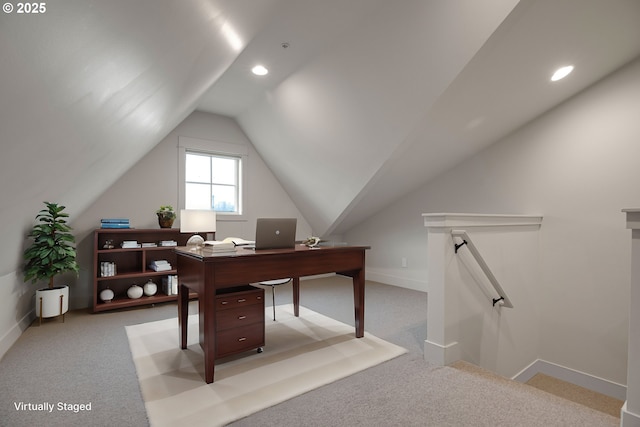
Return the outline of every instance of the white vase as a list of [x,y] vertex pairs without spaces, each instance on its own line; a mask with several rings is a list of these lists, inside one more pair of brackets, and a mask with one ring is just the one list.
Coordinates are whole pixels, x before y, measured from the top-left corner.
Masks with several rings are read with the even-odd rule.
[[114,292],[111,289],[107,288],[103,290],[102,290],[99,295],[101,300],[106,303],[111,302],[114,296]]
[[37,290],[36,293],[35,309],[37,317],[46,318],[62,315],[68,311],[69,303],[69,287],[65,285],[52,288],[45,288]]
[[143,289],[139,286],[134,284],[127,290],[127,294],[129,298],[133,299],[137,299],[141,297],[143,294]]
[[148,296],[152,296],[156,294],[157,290],[157,286],[150,278],[149,280],[143,287],[144,295]]

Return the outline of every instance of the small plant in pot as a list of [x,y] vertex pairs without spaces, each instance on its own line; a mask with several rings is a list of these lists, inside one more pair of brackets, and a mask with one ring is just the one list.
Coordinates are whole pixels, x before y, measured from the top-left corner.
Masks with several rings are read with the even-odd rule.
[[156,212],[158,218],[159,226],[162,228],[171,228],[176,217],[176,213],[171,205],[166,205],[160,207]]
[[34,239],[32,245],[24,251],[24,282],[31,280],[33,284],[43,280],[48,280],[48,287],[36,291],[36,316],[40,318],[40,323],[43,317],[54,317],[68,312],[69,294],[69,285],[54,286],[54,277],[65,272],[73,272],[78,273],[79,269],[76,259],[75,238],[71,232],[71,228],[67,223],[68,214],[64,212],[65,206],[61,206],[55,203],[45,202],[46,207],[37,214],[36,219],[38,223],[33,227],[27,237]]

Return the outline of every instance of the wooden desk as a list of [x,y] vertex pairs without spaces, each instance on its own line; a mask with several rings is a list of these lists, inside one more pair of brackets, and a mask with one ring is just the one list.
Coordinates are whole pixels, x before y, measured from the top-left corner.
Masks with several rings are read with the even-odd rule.
[[288,277],[293,278],[293,298],[295,315],[299,316],[299,278],[303,276],[336,272],[353,278],[355,322],[355,336],[360,339],[364,334],[364,317],[365,251],[370,247],[360,246],[344,246],[309,248],[303,245],[297,245],[294,249],[263,250],[239,249],[233,254],[215,254],[205,249],[194,250],[184,247],[177,248],[179,286],[178,301],[179,337],[181,349],[187,349],[187,329],[189,290],[197,293],[199,302],[199,342],[204,351],[205,363],[205,379],[208,384],[214,381],[216,338],[216,311],[215,298],[217,289]]

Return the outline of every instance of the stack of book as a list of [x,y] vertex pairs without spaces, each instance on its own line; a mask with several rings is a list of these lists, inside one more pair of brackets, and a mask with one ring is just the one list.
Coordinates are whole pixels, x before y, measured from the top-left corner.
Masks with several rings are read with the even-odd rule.
[[113,262],[101,262],[100,265],[101,277],[108,277],[115,276],[117,273],[116,264]]
[[168,261],[164,260],[155,260],[149,264],[149,268],[152,270],[157,271],[167,271],[172,270],[171,264]]
[[221,253],[228,252],[235,252],[235,244],[231,241],[204,241],[205,249],[209,252]]
[[141,245],[142,248],[155,247],[157,247],[157,244],[153,242],[143,242]]
[[123,218],[102,218],[101,221],[101,228],[106,229],[104,228],[115,229],[126,229],[131,228],[129,219]]
[[159,245],[164,247],[169,246],[177,246],[177,241],[173,240],[164,240],[159,242]]
[[167,295],[178,295],[178,275],[171,275],[166,277],[163,277],[162,282],[162,286],[161,291]]
[[121,243],[121,248],[125,249],[128,248],[139,248],[142,246],[135,240],[126,240]]

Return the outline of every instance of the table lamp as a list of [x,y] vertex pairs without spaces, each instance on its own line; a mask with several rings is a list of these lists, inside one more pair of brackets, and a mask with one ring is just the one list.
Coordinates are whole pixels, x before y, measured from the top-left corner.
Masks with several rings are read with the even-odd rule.
[[[216,212],[213,210],[195,210],[183,209],[180,213],[180,229],[181,233],[212,233],[216,231]],[[204,242],[204,238],[197,234],[195,234],[187,240],[187,246],[201,246]]]

